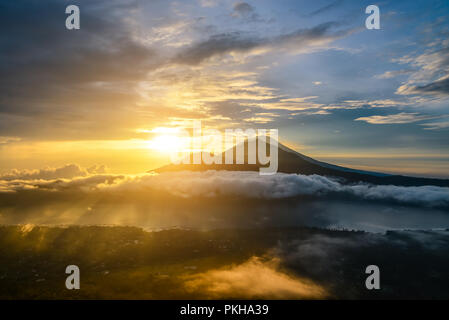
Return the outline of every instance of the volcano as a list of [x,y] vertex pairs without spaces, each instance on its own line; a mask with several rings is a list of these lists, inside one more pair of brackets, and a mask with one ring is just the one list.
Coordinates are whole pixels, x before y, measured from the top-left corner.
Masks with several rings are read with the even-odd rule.
[[[278,172],[284,173],[295,174],[311,175],[315,174],[340,179],[348,183],[358,183],[362,182],[380,185],[415,186],[422,186],[426,185],[433,186],[449,187],[449,179],[443,179],[427,178],[399,175],[353,169],[346,167],[331,164],[313,159],[279,143],[278,146]],[[239,171],[257,171],[264,166],[258,163],[254,164],[248,164],[248,141],[244,141],[245,164],[235,164],[236,146],[233,146],[234,164],[225,164],[225,152],[222,153],[222,164],[169,164],[152,171],[158,173],[180,171],[199,171],[216,170]],[[268,141],[266,150],[270,150]]]

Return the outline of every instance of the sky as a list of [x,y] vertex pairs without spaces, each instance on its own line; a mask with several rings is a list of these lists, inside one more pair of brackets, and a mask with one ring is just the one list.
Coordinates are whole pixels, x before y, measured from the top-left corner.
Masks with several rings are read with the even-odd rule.
[[[340,0],[292,1],[232,1],[206,0],[174,1],[160,0],[12,1],[0,0],[0,172],[62,166],[72,162],[86,167],[103,166],[116,173],[138,173],[160,166],[168,160],[167,155],[152,141],[171,128],[189,128],[193,120],[201,120],[204,128],[277,128],[280,141],[300,152],[324,161],[363,169],[437,177],[449,177],[449,3],[445,1],[384,1],[380,2]],[[72,3],[80,7],[80,30],[65,29],[65,8]],[[380,30],[367,30],[365,8],[372,3],[380,7]]]

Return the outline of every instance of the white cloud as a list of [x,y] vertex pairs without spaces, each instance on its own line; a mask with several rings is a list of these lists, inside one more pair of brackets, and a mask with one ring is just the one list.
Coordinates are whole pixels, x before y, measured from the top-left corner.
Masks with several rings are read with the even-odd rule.
[[436,122],[424,123],[420,125],[426,127],[423,129],[428,130],[436,130],[449,128],[449,121],[444,121],[440,122]]
[[406,113],[402,112],[402,113],[395,114],[384,116],[377,115],[366,117],[360,117],[355,119],[355,121],[364,121],[371,124],[401,124],[412,123],[420,121],[438,118],[437,116],[418,115],[418,113]]
[[427,94],[445,97],[448,93],[449,73],[449,47],[435,50],[418,55],[414,57],[407,56],[392,61],[404,64],[409,64],[415,71],[411,72],[408,80],[399,87],[396,91],[397,94],[405,95],[416,94]]
[[195,197],[217,197],[226,196],[271,199],[279,199],[307,195],[320,197],[335,194],[350,196],[368,200],[393,201],[408,204],[430,206],[449,206],[449,188],[432,186],[407,187],[390,185],[374,185],[363,183],[349,185],[327,177],[318,175],[308,175],[278,173],[271,176],[261,176],[256,172],[216,171],[198,172],[186,171],[158,174],[147,174],[135,176],[117,175],[94,175],[69,179],[47,180],[16,180],[12,181],[0,180],[0,192],[12,192],[29,189],[58,191],[105,192],[116,193],[131,192],[149,192],[154,191],[163,192],[184,198]]

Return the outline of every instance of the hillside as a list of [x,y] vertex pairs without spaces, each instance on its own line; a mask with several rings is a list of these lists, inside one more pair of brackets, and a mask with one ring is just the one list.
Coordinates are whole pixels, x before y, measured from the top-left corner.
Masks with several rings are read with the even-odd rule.
[[[431,185],[436,186],[449,187],[449,179],[439,179],[415,177],[399,175],[394,175],[376,172],[363,171],[330,164],[313,159],[291,149],[279,143],[278,156],[278,172],[285,173],[292,173],[308,175],[314,174],[332,177],[341,178],[350,183],[363,182],[382,185],[415,186]],[[261,166],[259,163],[255,164],[247,164],[247,149],[248,142],[244,141],[245,159],[245,164],[215,164],[211,165],[201,164],[182,164],[178,165],[170,164],[159,168],[154,171],[159,173],[177,171],[198,171],[217,170],[240,171],[258,171]],[[234,145],[234,159],[235,161],[236,148]],[[222,163],[224,163],[224,153],[222,153]]]

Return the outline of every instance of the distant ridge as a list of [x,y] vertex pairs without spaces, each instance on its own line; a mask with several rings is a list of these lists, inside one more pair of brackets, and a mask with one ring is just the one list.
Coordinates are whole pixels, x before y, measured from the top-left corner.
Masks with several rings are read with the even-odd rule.
[[[390,174],[360,170],[335,165],[319,161],[304,155],[279,143],[278,154],[278,172],[285,173],[294,173],[308,175],[314,174],[344,179],[347,183],[354,183],[363,182],[381,185],[418,186],[430,185],[435,186],[449,187],[449,179],[444,179],[424,178]],[[200,171],[215,170],[238,171],[259,171],[261,164],[247,164],[247,159],[248,141],[244,141],[245,158],[245,164],[215,164],[211,165],[201,164],[179,164],[181,165],[170,164],[151,171],[159,173],[165,172],[182,171]],[[223,151],[222,156],[222,163],[224,163],[224,157],[225,153]],[[235,161],[236,146],[234,146],[234,159]],[[269,150],[268,142],[267,144],[267,150]]]

